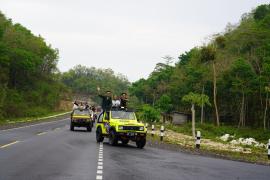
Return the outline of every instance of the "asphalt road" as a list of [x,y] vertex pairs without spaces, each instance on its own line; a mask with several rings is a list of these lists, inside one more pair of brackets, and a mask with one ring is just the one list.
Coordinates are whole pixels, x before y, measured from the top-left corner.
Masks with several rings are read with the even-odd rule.
[[112,147],[108,144],[106,138],[103,144],[96,143],[95,138],[95,133],[86,132],[83,127],[74,132],[69,131],[69,123],[68,118],[54,122],[46,123],[4,131],[0,131],[0,180],[94,180],[98,179],[113,180],[142,180],[146,179],[153,180],[205,180],[220,179],[229,180],[233,179],[237,180],[241,179],[250,180],[270,180],[270,166],[265,166],[252,164],[206,157],[178,152],[147,147],[143,149],[138,149],[133,145]]

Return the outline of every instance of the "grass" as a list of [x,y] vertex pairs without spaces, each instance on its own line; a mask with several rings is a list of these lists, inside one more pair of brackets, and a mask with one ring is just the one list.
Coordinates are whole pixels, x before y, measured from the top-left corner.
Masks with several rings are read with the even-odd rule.
[[[247,127],[245,128],[238,128],[233,126],[229,126],[223,125],[219,127],[215,126],[212,124],[204,123],[206,124],[201,124],[197,123],[196,126],[196,131],[201,131],[202,137],[203,138],[219,140],[218,139],[217,137],[223,136],[221,135],[227,134],[234,135],[236,140],[237,139],[242,137],[243,138],[249,138],[251,137],[258,141],[262,143],[267,143],[270,138],[270,130],[266,130]],[[166,125],[166,129],[170,129],[176,132],[182,133],[187,135],[191,135],[192,134],[191,129],[191,123],[187,123],[183,125],[171,125],[173,124]]]
[[[225,142],[219,139],[220,135],[221,136],[225,134],[235,135],[234,139],[243,138],[248,138],[252,137],[257,141],[264,144],[268,143],[268,139],[270,139],[270,131],[268,130],[259,129],[247,127],[245,128],[239,128],[232,126],[223,125],[219,127],[214,126],[216,125],[206,123],[202,124],[196,123],[196,130],[201,131],[202,139],[208,139],[214,142],[217,142],[225,144],[229,144],[229,142]],[[237,160],[255,163],[270,164],[270,160],[268,160],[267,155],[267,149],[262,147],[257,147],[250,145],[237,145],[246,149],[251,149],[252,153],[248,153],[232,151],[227,149],[223,149],[217,148],[213,146],[206,146],[205,144],[201,144],[201,147],[199,151],[200,154],[208,154],[224,158],[233,160]],[[197,152],[192,141],[191,144],[187,139],[183,142],[171,137],[170,138],[166,137],[166,129],[165,131],[165,135],[163,143],[170,145],[178,146],[182,149],[184,149],[189,152],[193,152],[197,153]],[[187,123],[182,125],[178,125],[166,124],[165,128],[173,131],[177,133],[185,134],[186,135],[191,136],[192,132],[191,131],[191,123]],[[156,144],[160,144],[159,138],[156,134],[153,138],[149,135],[148,141],[153,142]],[[162,123],[155,123],[155,128],[158,132]],[[152,132],[151,131],[151,127],[150,125],[148,133]]]
[[208,146],[201,144],[201,146],[199,150],[196,149],[194,145],[187,144],[183,145],[179,144],[178,140],[170,139],[165,136],[163,141],[161,143],[159,136],[157,135],[151,136],[149,133],[148,137],[148,141],[150,146],[158,146],[163,145],[160,147],[165,147],[166,145],[166,149],[171,147],[173,150],[176,147],[180,148],[183,151],[191,153],[217,157],[227,159],[241,161],[253,163],[257,163],[266,165],[270,165],[270,161],[267,157],[266,150],[261,148],[257,148],[253,147],[252,149],[252,153],[247,154],[242,152],[235,152],[221,149],[209,148]]
[[52,116],[68,112],[66,111],[55,111],[57,112],[52,112],[45,114],[47,115],[37,116],[28,117],[18,118],[14,118],[4,119],[0,120],[0,126],[15,124],[20,123],[30,122],[44,120],[48,119],[45,117]]

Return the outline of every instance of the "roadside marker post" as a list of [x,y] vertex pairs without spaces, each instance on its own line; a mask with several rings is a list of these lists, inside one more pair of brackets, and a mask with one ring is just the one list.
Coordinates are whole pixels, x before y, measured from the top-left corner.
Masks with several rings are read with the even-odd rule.
[[148,129],[148,123],[145,124],[146,130],[147,132]]
[[163,141],[164,133],[164,126],[162,125],[160,129],[160,141]]
[[270,140],[269,138],[268,147],[268,160],[270,160]]
[[151,134],[152,138],[154,135],[154,125],[152,125],[152,129]]
[[199,131],[197,131],[196,140],[195,145],[196,143],[196,148],[199,149],[200,149],[201,137],[201,132]]

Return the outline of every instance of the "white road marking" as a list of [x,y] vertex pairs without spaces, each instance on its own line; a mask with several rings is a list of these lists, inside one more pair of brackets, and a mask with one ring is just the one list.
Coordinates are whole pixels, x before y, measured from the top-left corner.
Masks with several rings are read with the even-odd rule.
[[102,180],[102,175],[97,175],[96,178],[96,180]]
[[43,135],[48,133],[46,132],[42,132],[37,134],[38,136]]
[[21,141],[13,141],[15,142],[11,142],[11,143],[0,146],[0,148],[5,148],[9,146],[13,145]]
[[102,180],[103,178],[102,173],[103,175],[103,144],[101,141],[99,149],[99,153],[97,167],[97,171],[96,180]]
[[2,130],[0,130],[0,132],[4,132],[14,130],[25,128],[37,126],[41,125],[54,123],[67,120],[71,118],[65,118],[65,119],[53,121],[40,123],[31,125],[25,126],[14,128]]

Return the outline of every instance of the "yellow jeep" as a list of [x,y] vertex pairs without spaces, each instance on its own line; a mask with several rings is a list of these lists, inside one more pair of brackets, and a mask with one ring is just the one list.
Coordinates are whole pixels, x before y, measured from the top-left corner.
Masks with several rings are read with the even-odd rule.
[[73,131],[74,131],[74,127],[86,127],[87,129],[87,131],[91,132],[92,130],[93,125],[93,121],[89,110],[85,109],[76,109],[71,113],[70,130]]
[[111,111],[102,113],[99,115],[96,126],[96,141],[101,143],[104,139],[104,137],[109,138],[109,143],[114,146],[118,144],[118,141],[121,141],[123,145],[124,144],[128,144],[129,140],[136,142],[136,144],[138,148],[142,148],[145,146],[146,142],[146,136],[147,132],[146,128],[143,124],[138,122],[135,114],[133,111],[118,109],[112,109]]

